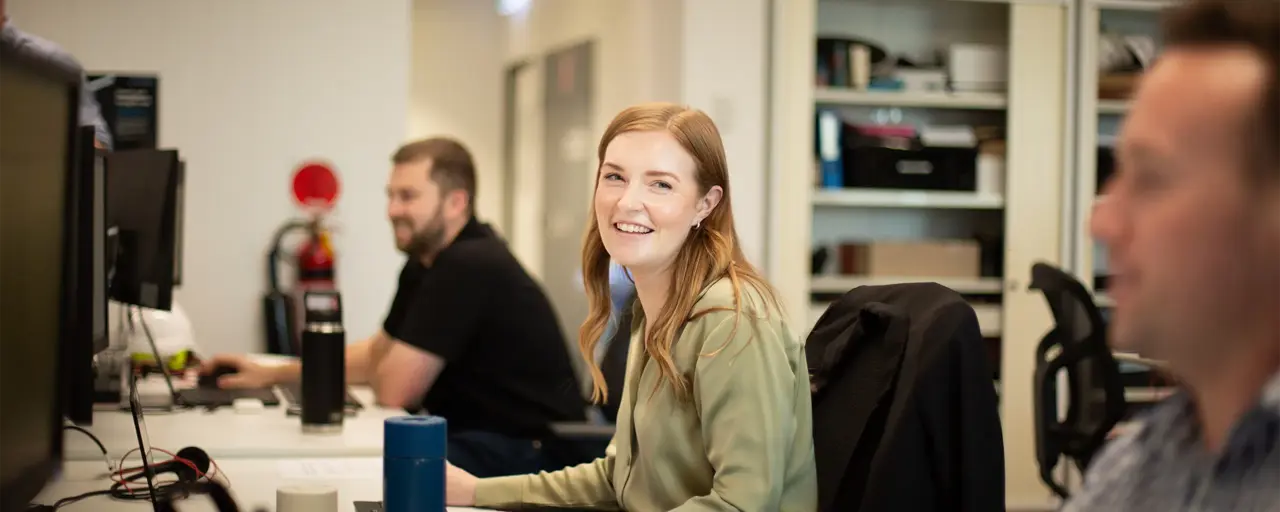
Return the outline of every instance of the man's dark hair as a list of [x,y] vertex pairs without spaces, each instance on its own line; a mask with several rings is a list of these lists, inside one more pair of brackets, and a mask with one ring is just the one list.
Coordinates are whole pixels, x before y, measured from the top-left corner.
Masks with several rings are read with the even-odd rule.
[[1185,48],[1242,47],[1254,53],[1261,58],[1266,68],[1262,93],[1246,128],[1249,139],[1249,165],[1252,177],[1260,181],[1275,183],[1280,181],[1280,79],[1276,78],[1280,70],[1280,0],[1193,0],[1171,10],[1164,21],[1165,49]]
[[431,161],[430,178],[440,186],[442,194],[457,190],[465,191],[468,198],[468,210],[473,212],[476,193],[476,175],[472,156],[465,146],[453,139],[442,137],[434,137],[409,143],[402,146],[393,154],[392,161],[395,165],[414,163],[429,159]]

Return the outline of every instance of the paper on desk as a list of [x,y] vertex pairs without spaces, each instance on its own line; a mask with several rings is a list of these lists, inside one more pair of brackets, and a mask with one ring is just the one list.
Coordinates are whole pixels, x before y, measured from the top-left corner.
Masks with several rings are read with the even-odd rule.
[[336,459],[306,458],[304,459],[287,459],[278,461],[278,470],[282,479],[381,479],[382,460],[378,458],[340,458]]

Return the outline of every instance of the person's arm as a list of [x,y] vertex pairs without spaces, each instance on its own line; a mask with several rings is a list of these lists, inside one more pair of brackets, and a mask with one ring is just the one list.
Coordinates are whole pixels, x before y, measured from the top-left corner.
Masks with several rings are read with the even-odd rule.
[[369,383],[373,389],[379,405],[386,407],[398,407],[405,408],[418,404],[429,390],[445,366],[445,360],[434,354],[403,342],[387,338],[384,349],[371,358],[373,362],[369,376]]
[[476,482],[474,502],[476,507],[495,508],[515,508],[528,506],[547,507],[584,508],[603,510],[619,510],[612,481],[615,449],[612,443],[606,451],[605,456],[592,462],[552,472],[542,472],[535,474],[480,479]]
[[[347,346],[344,353],[346,382],[352,385],[368,384],[372,370],[387,353],[392,341],[385,332],[380,331],[370,337]],[[272,381],[278,383],[299,381],[301,377],[301,361],[293,361],[272,368],[273,376]]]
[[391,320],[385,325],[388,336],[384,354],[379,357],[369,376],[379,403],[385,406],[408,407],[419,404],[448,363],[464,356],[471,342],[479,336],[484,323],[493,309],[491,296],[502,283],[496,283],[488,255],[461,247],[439,256],[430,272],[426,273],[404,297]]
[[714,475],[712,490],[708,495],[692,498],[673,510],[685,512],[702,511],[779,510],[788,455],[798,429],[793,394],[796,379],[789,360],[790,343],[762,321],[759,326],[753,324],[752,316],[744,312],[735,329],[734,313],[725,313],[722,320],[706,337],[700,352],[707,355],[699,358],[692,382],[692,393],[702,421],[701,434]]

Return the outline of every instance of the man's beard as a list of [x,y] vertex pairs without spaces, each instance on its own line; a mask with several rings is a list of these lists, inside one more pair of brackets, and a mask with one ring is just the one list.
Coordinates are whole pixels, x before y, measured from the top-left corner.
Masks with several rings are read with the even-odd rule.
[[[430,257],[438,253],[444,247],[445,229],[444,222],[440,211],[437,212],[422,230],[414,231],[405,246],[400,248],[403,253],[415,258]],[[410,225],[408,220],[398,220],[394,222],[395,227]]]

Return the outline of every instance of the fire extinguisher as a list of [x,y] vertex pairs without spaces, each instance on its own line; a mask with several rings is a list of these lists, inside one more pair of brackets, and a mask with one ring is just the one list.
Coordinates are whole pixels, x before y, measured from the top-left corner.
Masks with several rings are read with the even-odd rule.
[[[302,329],[303,307],[302,298],[308,291],[336,289],[335,254],[331,233],[323,222],[326,216],[335,207],[340,188],[336,174],[331,165],[321,160],[306,161],[294,171],[292,186],[292,196],[304,213],[303,218],[289,221],[276,230],[268,257],[268,269],[269,290],[264,300],[268,352],[286,355],[300,355],[300,337]],[[281,283],[279,268],[283,253],[283,239],[288,235],[299,231],[307,233],[307,237],[299,246],[294,259],[297,278],[293,289],[287,291]]]
[[[269,291],[264,300],[264,312],[267,329],[267,349],[269,353],[287,355],[298,355],[302,313],[303,305],[300,298],[309,290],[331,290],[336,288],[335,255],[331,234],[318,217],[309,221],[297,220],[291,221],[277,229],[268,257],[268,271]],[[294,259],[297,278],[293,288],[286,290],[280,279],[280,265],[283,260],[283,239],[290,234],[299,231],[305,231],[308,237],[300,244]]]
[[[305,306],[303,298],[308,291],[328,291],[336,289],[335,268],[335,256],[330,232],[320,223],[320,218],[315,218],[308,227],[308,237],[299,248],[296,258],[297,280],[293,291],[294,319],[305,319]],[[292,322],[291,338],[295,354],[300,354],[300,343],[303,321]]]
[[275,232],[267,258],[267,269],[268,291],[263,301],[266,332],[267,352],[272,354],[295,355],[294,333],[295,317],[294,302],[291,295],[284,290],[280,277],[280,265],[282,258],[282,244],[284,237],[295,231],[305,229],[308,224],[302,221],[294,220],[283,225]]

